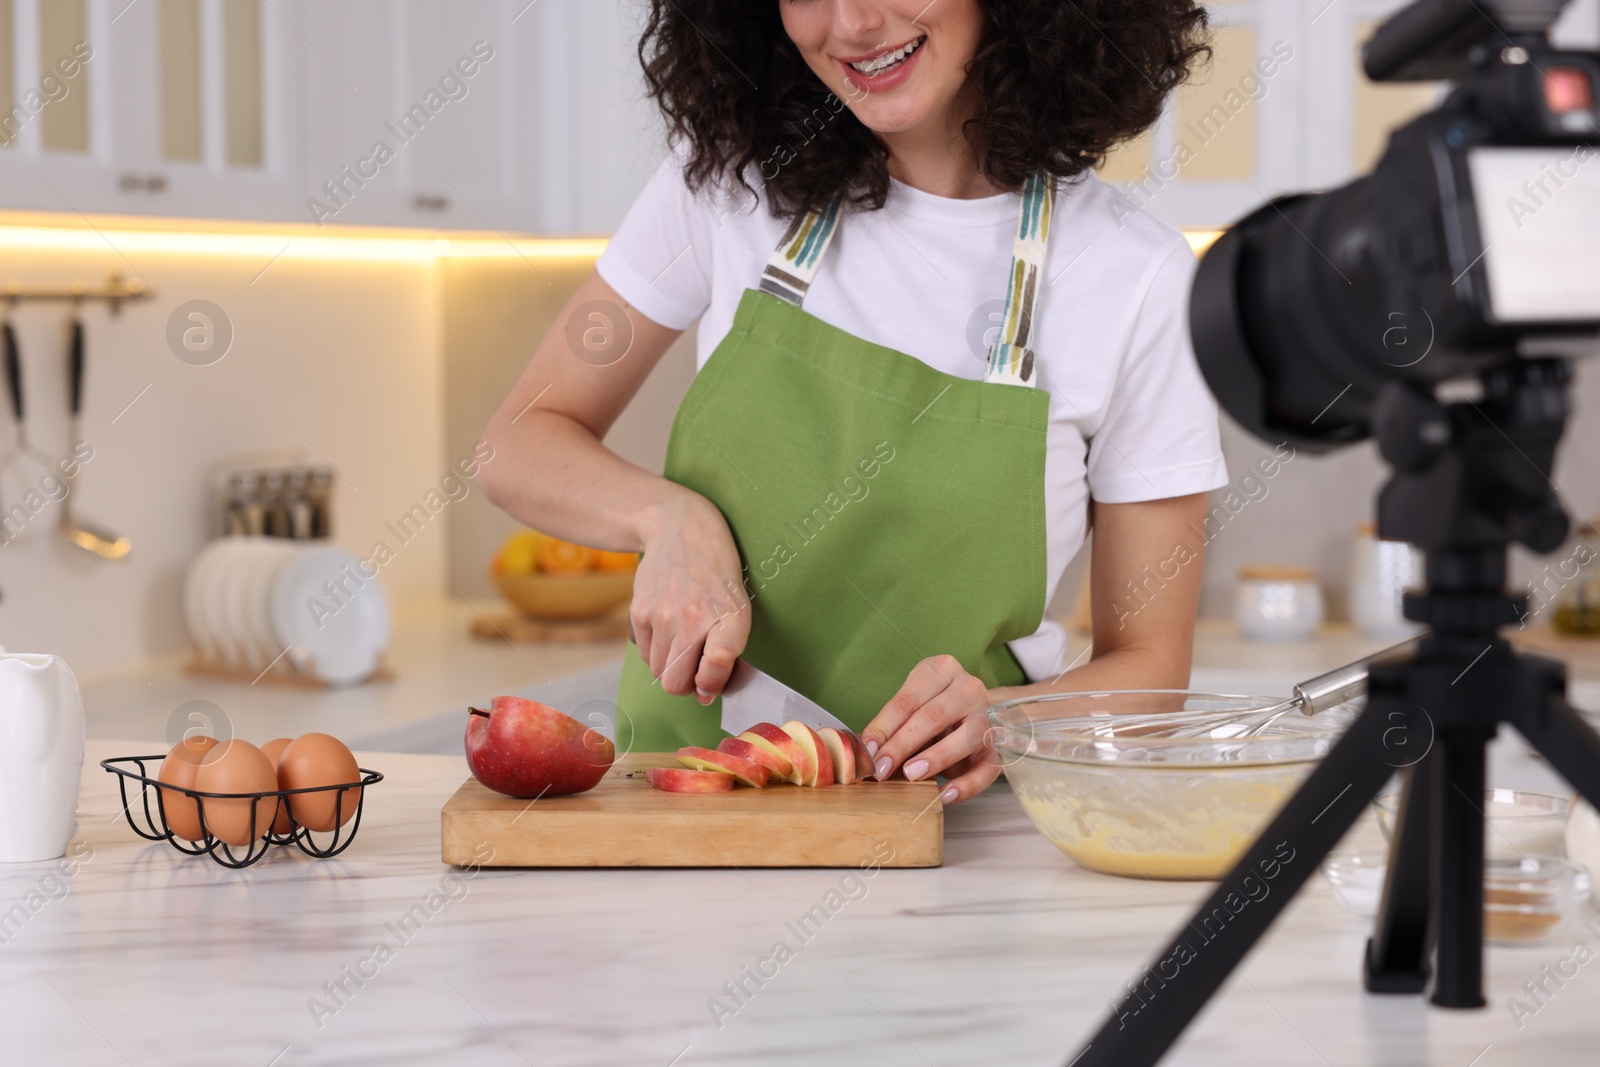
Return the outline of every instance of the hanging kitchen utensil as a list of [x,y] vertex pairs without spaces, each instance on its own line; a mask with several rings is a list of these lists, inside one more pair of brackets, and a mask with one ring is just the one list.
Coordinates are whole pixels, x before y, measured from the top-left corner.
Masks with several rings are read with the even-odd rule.
[[5,382],[15,429],[15,448],[0,463],[0,472],[25,458],[53,473],[55,468],[54,457],[33,446],[28,439],[25,417],[25,405],[20,350],[15,331],[10,321],[10,311],[8,307],[6,318],[0,325],[0,345],[3,349]]
[[[73,463],[66,467],[72,472],[66,475],[67,493],[62,500],[59,529],[68,542],[85,551],[104,559],[115,561],[125,559],[131,551],[131,543],[128,539],[77,519],[74,510],[74,495],[80,465]],[[85,367],[85,349],[83,324],[75,301],[68,326],[68,388],[70,439],[74,447],[80,439],[80,418]]]
[[[7,305],[4,321],[0,321],[0,343],[3,347],[4,371],[7,393],[14,421],[20,428],[22,421],[20,375],[20,360],[15,332],[10,319],[15,301],[10,301]],[[13,451],[0,460],[0,471],[9,466],[17,454]]]

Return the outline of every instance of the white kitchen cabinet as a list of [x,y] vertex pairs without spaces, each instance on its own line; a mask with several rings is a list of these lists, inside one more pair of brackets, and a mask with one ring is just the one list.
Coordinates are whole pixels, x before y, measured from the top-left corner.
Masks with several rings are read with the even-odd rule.
[[[540,205],[540,166],[575,156],[578,144],[554,143],[535,120],[542,83],[564,98],[563,74],[543,78],[542,54],[570,64],[589,46],[583,41],[545,42],[544,24],[565,24],[540,10],[579,6],[576,0],[452,0],[340,0],[0,0],[0,115],[14,104],[43,104],[31,115],[25,105],[11,137],[0,126],[0,208],[526,231],[547,218],[558,231],[580,229],[570,211]],[[71,79],[50,71],[63,40],[87,42]],[[581,142],[582,116],[563,127]]]
[[6,206],[51,211],[106,210],[111,197],[113,158],[109,104],[117,95],[114,67],[104,49],[91,43],[104,37],[109,21],[104,5],[91,0],[0,0],[0,23],[4,23],[4,84],[0,86],[0,183],[4,186]]
[[517,59],[503,31],[514,8],[502,0],[459,0],[448,5],[422,0],[356,0],[346,3],[307,5],[305,33],[295,56],[300,71],[298,109],[304,116],[304,161],[296,210],[298,221],[342,224],[361,223],[452,228],[521,229],[517,206],[529,181],[516,167],[516,130],[508,118],[520,104],[515,88]]
[[112,102],[113,165],[117,203],[109,210],[197,217],[288,218],[294,198],[296,115],[284,104],[292,75],[290,51],[296,32],[279,10],[280,0],[146,0],[131,5],[125,0],[106,0],[113,10],[106,50],[116,72],[117,96]]
[[19,129],[0,152],[3,207],[67,212],[287,218],[293,203],[292,115],[283,106],[287,82],[285,35],[289,31],[265,0],[0,0],[0,22],[10,28],[0,46],[8,55],[0,73],[0,111],[15,115]]
[[1301,118],[1307,50],[1298,31],[1298,5],[1278,0],[1245,0],[1210,5],[1213,56],[1209,65],[1197,70],[1190,83],[1171,96],[1162,117],[1147,134],[1115,151],[1100,176],[1119,184],[1135,205],[1158,218],[1179,226],[1208,226],[1239,217],[1269,194],[1295,187],[1305,131]]
[[[1119,185],[1136,205],[1170,224],[1193,228],[1221,227],[1237,219],[1267,198],[1296,190],[1333,187],[1369,170],[1386,143],[1389,131],[1437,103],[1439,85],[1372,85],[1360,71],[1359,49],[1377,24],[1407,4],[1406,0],[1234,0],[1207,5],[1216,32],[1214,62],[1171,99],[1162,118],[1148,134],[1116,151],[1099,173]],[[1556,40],[1564,46],[1594,48],[1600,41],[1600,0],[1574,0],[1557,29]]]
[[530,52],[529,81],[538,105],[521,116],[532,132],[524,147],[541,180],[532,223],[543,232],[575,234],[610,234],[666,154],[663,122],[653,102],[646,99],[637,50],[644,4],[638,0],[541,0],[517,27]]

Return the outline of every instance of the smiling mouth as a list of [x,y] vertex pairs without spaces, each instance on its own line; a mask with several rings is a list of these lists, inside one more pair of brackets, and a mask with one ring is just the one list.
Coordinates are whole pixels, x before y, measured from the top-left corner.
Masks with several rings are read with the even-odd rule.
[[924,35],[897,48],[879,54],[869,59],[847,64],[865,77],[875,77],[886,73],[902,65],[926,43],[928,37]]

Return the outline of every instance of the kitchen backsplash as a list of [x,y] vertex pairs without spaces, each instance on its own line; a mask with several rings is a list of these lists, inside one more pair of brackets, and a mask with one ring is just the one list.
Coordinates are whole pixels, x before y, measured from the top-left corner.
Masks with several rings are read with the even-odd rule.
[[[438,261],[414,242],[407,246],[255,237],[193,249],[163,250],[158,236],[112,233],[75,248],[9,246],[0,264],[0,286],[14,280],[30,287],[102,284],[113,269],[149,282],[157,295],[112,317],[102,305],[84,308],[87,364],[82,434],[93,454],[81,464],[74,502],[79,515],[132,539],[132,554],[123,562],[103,562],[68,544],[57,533],[59,507],[31,461],[11,462],[0,476],[0,505],[13,517],[21,505],[28,518],[7,528],[15,537],[0,547],[0,646],[63,653],[79,672],[118,668],[182,650],[188,644],[180,604],[184,568],[217,526],[212,482],[224,466],[253,462],[333,468],[333,542],[362,555],[445,474]],[[68,451],[63,304],[23,304],[12,314],[24,366],[28,431],[33,444],[51,456]],[[445,529],[438,523],[414,535],[383,570],[383,581],[396,602],[443,589]]]

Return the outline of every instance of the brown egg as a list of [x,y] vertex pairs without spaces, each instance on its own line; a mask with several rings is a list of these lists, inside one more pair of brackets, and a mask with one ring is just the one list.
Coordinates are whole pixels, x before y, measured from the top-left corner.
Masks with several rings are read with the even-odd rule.
[[[309,733],[296,738],[283,752],[278,770],[281,789],[294,789],[336,785],[359,782],[361,776],[355,757],[341,741],[327,734]],[[354,814],[360,802],[362,790],[358,788],[292,795],[287,797],[295,820],[301,825],[318,832],[331,831],[348,821]]]
[[[291,742],[291,738],[277,738],[262,745],[261,750],[272,763],[276,772],[283,751]],[[277,813],[272,828],[275,833],[282,835],[290,833],[293,828],[290,818],[290,813],[285,801],[280,798],[277,807]]]
[[[206,754],[196,774],[195,788],[202,792],[238,794],[270,793],[278,788],[277,777],[271,760],[256,746],[234,738]],[[255,800],[203,798],[202,811],[205,828],[221,841],[236,847],[249,846],[254,839],[264,836],[273,822],[277,801],[275,796],[268,795]]]
[[[158,773],[158,780],[181,789],[195,789],[196,773],[204,756],[219,743],[209,736],[196,735],[187,737],[172,748],[164,760]],[[160,791],[160,799],[167,827],[178,837],[191,841],[197,841],[204,837],[198,806],[195,800],[171,788]]]

